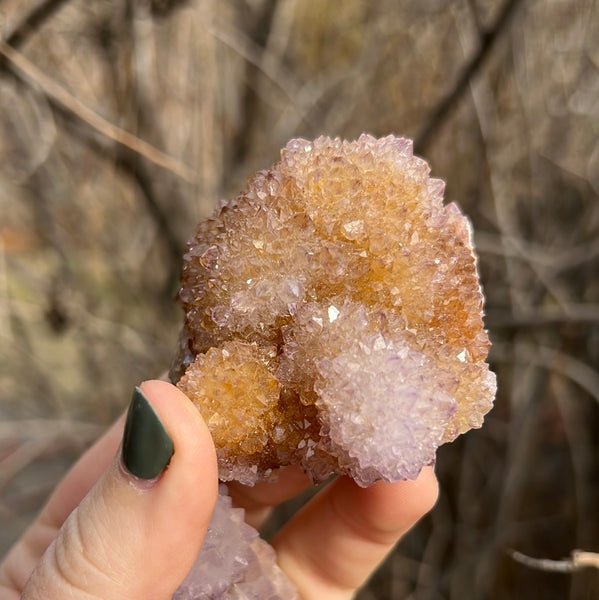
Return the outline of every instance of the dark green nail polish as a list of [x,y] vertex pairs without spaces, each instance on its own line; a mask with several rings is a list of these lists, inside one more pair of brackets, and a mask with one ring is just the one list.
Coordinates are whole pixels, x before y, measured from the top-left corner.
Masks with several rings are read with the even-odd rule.
[[130,473],[139,478],[148,480],[155,478],[162,473],[167,466],[174,452],[173,442],[153,408],[139,387],[136,387],[133,393],[126,420],[122,448],[122,460],[125,467]]

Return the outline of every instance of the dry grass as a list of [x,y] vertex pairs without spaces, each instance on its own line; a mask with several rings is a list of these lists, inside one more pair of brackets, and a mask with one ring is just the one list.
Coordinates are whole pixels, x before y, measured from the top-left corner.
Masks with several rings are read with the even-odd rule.
[[194,222],[210,211],[218,198],[236,193],[250,173],[271,163],[288,137],[327,134],[353,138],[361,132],[409,134],[448,186],[448,199],[457,201],[473,220],[493,345],[491,358],[501,385],[496,406],[481,429],[440,450],[438,468],[443,492],[435,512],[402,543],[360,598],[453,598],[594,598],[599,594],[599,571],[590,569],[571,574],[549,573],[517,563],[507,551],[512,548],[536,558],[561,559],[576,549],[599,552],[599,43],[598,0],[371,0],[230,0],[103,0],[46,0],[39,19],[25,20],[39,4],[26,0],[2,0],[0,4],[2,35],[20,54],[0,61],[0,552],[16,537],[67,465],[123,407],[133,385],[168,368],[181,317],[173,303],[181,250]]

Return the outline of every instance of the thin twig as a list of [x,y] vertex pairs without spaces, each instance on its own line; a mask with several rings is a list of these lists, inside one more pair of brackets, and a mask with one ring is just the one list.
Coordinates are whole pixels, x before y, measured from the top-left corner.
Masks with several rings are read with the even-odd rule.
[[120,153],[116,158],[115,164],[133,179],[142,194],[146,207],[153,220],[156,224],[165,242],[168,252],[169,261],[172,266],[169,270],[169,279],[166,286],[169,298],[175,281],[178,280],[178,272],[183,250],[183,246],[173,228],[167,213],[161,206],[151,181],[150,174],[140,161],[129,153]]
[[559,350],[545,346],[524,342],[518,345],[517,354],[512,346],[506,343],[495,342],[492,347],[491,354],[493,361],[515,364],[520,363],[542,368],[551,373],[558,374],[572,381],[591,396],[599,404],[599,374],[596,369],[585,362]]
[[531,557],[515,550],[508,550],[508,554],[516,561],[526,566],[540,570],[550,572],[572,573],[587,568],[594,568],[599,569],[599,554],[580,550],[573,550],[569,558],[558,560]]
[[99,133],[145,158],[156,165],[169,171],[190,183],[195,183],[197,179],[197,174],[194,170],[172,157],[159,150],[147,142],[126,131],[110,122],[84,104],[43,72],[23,55],[7,44],[4,40],[0,40],[0,54],[8,60],[25,78],[41,88],[46,95],[76,117]]
[[477,231],[475,235],[476,247],[479,254],[486,254],[519,259],[529,263],[533,262],[546,269],[550,269],[555,272],[575,268],[596,259],[599,255],[599,239],[593,239],[579,243],[575,243],[566,248],[553,247],[534,243],[517,236],[513,233],[498,235],[488,232]]
[[14,48],[18,48],[24,44],[28,38],[33,34],[69,0],[45,0],[31,10],[5,39],[6,44]]
[[585,303],[567,303],[562,306],[543,306],[531,307],[525,311],[519,311],[515,314],[501,311],[491,311],[487,313],[485,320],[487,327],[491,329],[502,328],[511,329],[525,327],[537,327],[558,325],[564,323],[599,323],[599,304]]
[[451,112],[457,105],[467,91],[471,80],[477,75],[501,34],[506,28],[518,5],[521,0],[506,0],[502,10],[492,27],[481,36],[481,42],[477,52],[464,67],[453,87],[441,100],[433,110],[431,116],[415,139],[415,151],[420,154],[426,153],[434,133],[439,129]]
[[93,135],[89,127],[81,127],[81,121],[60,104],[55,103],[50,97],[49,101],[55,115],[60,121],[65,130],[99,158],[103,160],[109,160],[118,168],[137,186],[152,218],[158,227],[167,249],[169,260],[172,266],[169,270],[169,278],[165,285],[166,294],[171,301],[174,278],[178,278],[179,268],[183,247],[166,213],[160,205],[150,181],[150,174],[139,159],[139,155],[125,147],[115,145],[105,138]]

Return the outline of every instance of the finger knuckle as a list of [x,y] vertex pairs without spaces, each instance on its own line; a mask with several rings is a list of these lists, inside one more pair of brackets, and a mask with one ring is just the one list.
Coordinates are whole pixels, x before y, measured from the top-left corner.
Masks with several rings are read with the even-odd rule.
[[65,589],[77,591],[78,596],[91,600],[101,597],[95,594],[95,590],[105,590],[107,582],[110,578],[105,572],[97,550],[97,544],[93,544],[93,532],[90,528],[90,523],[83,524],[79,511],[75,509],[63,526],[61,534],[56,540],[54,552],[54,567],[57,578]]

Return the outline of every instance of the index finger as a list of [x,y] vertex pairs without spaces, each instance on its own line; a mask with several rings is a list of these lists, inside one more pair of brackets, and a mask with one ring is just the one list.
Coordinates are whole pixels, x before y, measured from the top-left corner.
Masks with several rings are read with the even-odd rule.
[[438,495],[438,484],[432,468],[427,466],[416,480],[390,484],[379,482],[368,488],[361,488],[347,477],[340,477],[311,500],[272,541],[278,556],[278,563],[299,590],[301,597],[307,600],[323,598],[338,600],[352,598],[403,535],[434,506]]

